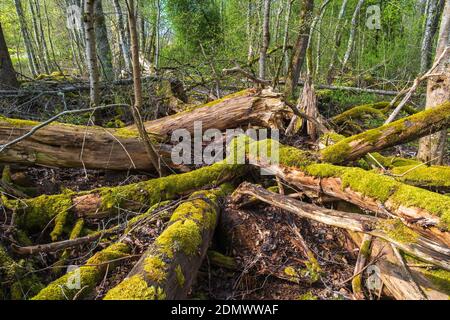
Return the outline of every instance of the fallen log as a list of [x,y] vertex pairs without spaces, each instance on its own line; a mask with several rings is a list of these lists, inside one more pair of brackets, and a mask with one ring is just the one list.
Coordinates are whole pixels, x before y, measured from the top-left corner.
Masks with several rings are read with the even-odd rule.
[[[342,167],[329,164],[320,164],[315,161],[314,156],[307,152],[291,147],[284,146],[272,140],[269,144],[278,144],[279,163],[269,163],[266,159],[255,157],[251,154],[248,155],[253,164],[270,172],[293,186],[303,189],[307,189],[347,201],[367,210],[386,216],[394,215],[404,220],[414,226],[416,230],[442,242],[448,246],[450,242],[449,232],[441,231],[450,229],[450,198],[436,193],[404,184],[390,177],[381,175],[358,168]],[[253,142],[245,148],[257,150],[259,142]]]
[[48,225],[53,225],[52,236],[56,239],[60,237],[66,223],[70,217],[96,218],[108,216],[120,211],[120,209],[135,210],[141,210],[152,206],[162,201],[169,200],[188,194],[207,186],[214,186],[240,176],[245,170],[245,166],[231,165],[222,162],[183,174],[174,175],[124,186],[112,187],[107,187],[85,192],[68,192],[57,195],[44,195],[36,198],[20,200],[9,200],[4,202],[5,207],[16,210],[16,222],[22,229],[30,231],[40,231]]
[[[217,129],[222,131],[228,129],[241,127],[256,126],[275,128],[282,128],[281,120],[288,117],[291,112],[285,105],[282,99],[282,95],[268,90],[264,90],[259,92],[255,89],[250,89],[235,93],[218,100],[213,101],[207,104],[198,106],[186,111],[167,117],[151,121],[145,123],[145,127],[148,132],[164,136],[169,135],[174,131],[178,129],[182,129],[187,130],[190,134],[194,133],[194,126],[195,122],[201,123],[203,131],[210,129]],[[134,130],[135,126],[131,126],[126,128]]]
[[216,226],[219,214],[219,200],[221,196],[227,193],[227,186],[218,190],[202,191],[193,194],[188,202],[181,204],[174,212],[170,220],[170,224],[156,240],[136,264],[126,278],[115,287],[108,291],[104,299],[109,300],[164,300],[185,299],[206,254]]
[[322,208],[312,204],[308,204],[288,197],[271,192],[261,187],[247,183],[243,183],[235,192],[233,197],[234,201],[239,201],[239,196],[245,195],[255,197],[264,202],[281,208],[298,215],[303,218],[309,219],[332,226],[356,232],[362,232],[380,238],[393,244],[404,251],[423,260],[450,271],[450,250],[444,247],[440,247],[437,243],[433,243],[406,227],[399,220],[387,220],[371,216],[357,214]]
[[[133,126],[119,129],[109,129],[98,127],[89,127],[56,123],[52,123],[37,131],[29,138],[11,146],[0,153],[0,162],[51,167],[69,167],[93,169],[126,170],[132,169],[145,170],[152,170],[153,167],[149,161],[137,130]],[[201,123],[201,130],[216,129],[222,130],[240,127],[257,126],[282,128],[279,121],[291,111],[286,109],[280,95],[266,91],[259,93],[253,90],[247,90],[178,114],[145,123],[146,129],[154,139],[160,142],[170,140],[170,134],[177,129],[184,129],[194,133],[194,122]],[[12,119],[0,117],[0,144],[4,144],[26,134],[39,123],[34,121]],[[171,146],[160,144],[156,146],[158,152],[169,166],[177,168],[170,160]]]
[[[382,174],[395,178],[396,180],[412,186],[420,187],[441,192],[448,192],[450,189],[450,167],[446,166],[432,166],[413,159],[409,159],[393,156],[384,156],[378,153],[370,153],[370,156],[365,157],[365,159],[358,162],[359,166],[367,170],[372,168],[376,168],[380,170]],[[346,138],[338,134],[329,133],[322,136],[320,140],[320,147],[325,147],[336,143]]]
[[326,162],[338,164],[359,159],[369,153],[392,147],[398,144],[406,143],[430,134],[440,131],[449,127],[450,123],[450,102],[447,102],[437,107],[419,113],[376,129],[373,129],[365,132],[342,140],[337,143],[326,148],[321,151],[321,159]]

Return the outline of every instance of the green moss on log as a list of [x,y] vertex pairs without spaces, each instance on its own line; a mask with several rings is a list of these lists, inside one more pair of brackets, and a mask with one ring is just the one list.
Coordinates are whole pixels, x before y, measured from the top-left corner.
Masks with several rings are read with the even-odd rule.
[[[60,300],[73,299],[78,293],[79,299],[89,294],[103,278],[108,264],[113,265],[112,261],[126,257],[130,251],[130,248],[125,243],[118,243],[112,245],[105,249],[97,253],[89,259],[87,261],[85,265],[68,273],[51,283],[37,294],[32,300]],[[79,287],[77,284],[79,279]]]
[[410,185],[418,186],[437,187],[450,187],[450,167],[446,166],[431,166],[429,167],[425,165],[417,167],[417,165],[408,166],[396,167],[391,170],[392,174],[396,175],[396,180],[401,181]]
[[435,108],[430,109],[381,127],[367,131],[363,133],[347,138],[321,151],[321,157],[323,161],[336,164],[342,163],[349,160],[349,156],[352,150],[352,146],[356,143],[362,143],[372,145],[379,141],[383,134],[390,133],[383,147],[389,147],[394,145],[399,142],[405,143],[415,139],[418,135],[410,134],[407,139],[401,134],[409,131],[409,128],[413,127],[415,124],[426,123],[438,123],[445,124],[450,122],[450,102],[447,102]]
[[163,289],[159,287],[151,286],[149,287],[147,283],[141,275],[135,275],[135,276],[128,278],[123,281],[117,286],[110,290],[105,297],[104,300],[165,300],[166,296]]
[[400,219],[390,219],[388,220],[383,220],[376,226],[380,229],[386,232],[387,235],[392,239],[400,243],[415,243],[419,237],[419,234],[414,231],[406,226],[404,224]]
[[[149,300],[154,299],[166,299],[164,289],[168,280],[175,278],[181,288],[185,285],[186,274],[182,264],[176,262],[181,257],[181,261],[188,261],[198,255],[205,240],[203,237],[206,231],[210,232],[216,226],[219,208],[218,203],[220,197],[230,192],[230,188],[227,184],[218,189],[195,192],[190,196],[189,200],[178,206],[172,215],[169,225],[154,242],[142,263],[143,272],[133,275],[108,292],[105,299],[109,300],[122,299],[126,300],[137,299]],[[133,286],[139,287],[138,294],[133,290]],[[157,293],[161,289],[161,294]]]

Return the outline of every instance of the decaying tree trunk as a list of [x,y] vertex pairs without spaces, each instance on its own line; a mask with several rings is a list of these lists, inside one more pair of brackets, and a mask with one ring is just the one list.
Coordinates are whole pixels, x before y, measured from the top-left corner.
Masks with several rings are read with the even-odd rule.
[[[108,129],[97,127],[87,127],[54,123],[37,131],[33,136],[14,145],[0,153],[0,161],[4,162],[53,167],[74,167],[94,169],[127,170],[131,169],[146,170],[152,170],[153,167],[140,140],[138,131],[133,127],[118,129]],[[259,126],[266,127],[281,128],[279,121],[290,115],[279,95],[264,92],[259,94],[252,90],[248,90],[196,108],[175,115],[144,123],[147,131],[162,136],[162,140],[169,140],[171,132],[180,129],[185,129],[194,134],[194,121],[202,124],[202,133],[209,129],[215,129],[224,130],[238,127]],[[38,124],[37,122],[0,118],[0,144],[4,144],[25,134]],[[166,157],[166,164],[172,166],[172,162],[167,158],[170,154],[170,147],[159,144],[156,148],[161,155]]]
[[105,300],[164,300],[185,299],[200,267],[214,233],[220,211],[218,199],[227,192],[223,189],[218,190],[202,191],[192,194],[189,201],[182,204],[175,210],[170,220],[170,224],[148,249],[123,281],[109,291],[105,296]]
[[260,50],[259,67],[259,79],[265,79],[266,75],[266,65],[267,51],[269,47],[270,41],[270,18],[271,4],[271,0],[264,0],[264,15],[263,22],[262,41],[262,45]]
[[17,80],[17,77],[14,69],[12,63],[8,49],[3,32],[2,27],[0,23],[0,89],[5,89],[18,88],[19,84]]
[[33,76],[37,76],[39,72],[39,68],[34,49],[32,44],[31,39],[26,22],[25,16],[23,10],[22,5],[20,0],[14,0],[16,11],[19,19],[19,23],[21,32],[25,46],[28,59],[28,62],[31,73]]

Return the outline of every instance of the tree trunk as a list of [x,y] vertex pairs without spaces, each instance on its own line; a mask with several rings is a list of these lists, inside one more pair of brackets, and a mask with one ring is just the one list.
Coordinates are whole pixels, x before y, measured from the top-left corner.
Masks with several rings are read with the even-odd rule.
[[[126,278],[115,287],[109,290],[104,300],[175,300],[186,299],[187,295],[205,256],[214,233],[220,211],[219,198],[225,193],[219,189],[211,191],[201,191],[193,194],[188,202],[181,204],[173,213],[170,224],[148,249],[136,264]],[[135,290],[137,285],[141,290]]]
[[100,218],[120,214],[121,210],[134,210],[139,211],[150,207],[163,201],[176,199],[208,186],[213,187],[239,177],[245,173],[245,166],[239,165],[227,165],[225,161],[184,174],[178,174],[129,185],[114,187],[107,187],[79,193],[65,193],[58,195],[44,195],[36,198],[19,200],[4,201],[5,207],[16,211],[17,218],[16,222],[19,227],[30,232],[40,232],[46,227],[53,227],[52,234],[56,234],[56,229],[62,231],[66,224],[74,218]]
[[159,66],[160,55],[161,45],[160,35],[161,15],[161,0],[156,0],[157,4],[157,15],[155,29],[155,50],[154,65],[157,70]]
[[101,70],[105,80],[108,81],[114,80],[114,71],[112,63],[112,55],[110,46],[108,38],[108,31],[106,25],[106,21],[105,16],[103,10],[102,0],[94,0],[94,26],[96,42],[96,47]]
[[160,176],[163,176],[164,168],[161,163],[159,156],[155,148],[149,138],[145,128],[143,122],[140,112],[141,112],[143,102],[142,93],[142,88],[141,71],[139,59],[139,48],[136,21],[136,11],[134,3],[134,0],[127,0],[128,12],[128,19],[131,38],[130,36],[132,59],[133,75],[134,93],[135,99],[134,104],[131,108],[133,116],[134,122],[137,128],[147,154],[153,166]]
[[96,41],[94,22],[94,6],[95,2],[100,0],[84,0],[84,24],[86,40],[86,56],[89,74],[90,90],[90,102],[91,106],[98,106],[100,102],[99,79],[100,78],[97,58]]
[[115,9],[116,17],[118,25],[119,37],[120,46],[125,65],[125,71],[129,73],[132,71],[130,55],[130,49],[125,30],[126,26],[124,23],[123,15],[119,0],[114,0],[113,2]]
[[95,288],[103,279],[106,273],[119,264],[113,260],[124,259],[129,255],[131,248],[126,243],[116,243],[97,253],[87,260],[86,264],[74,270],[67,273],[44,288],[37,295],[32,298],[32,300],[72,300],[76,298],[82,298],[87,296],[93,292]]
[[267,52],[270,42],[270,16],[271,4],[271,0],[264,0],[264,10],[263,27],[262,34],[263,34],[261,50],[260,49],[259,70],[259,79],[265,79],[266,75],[266,64]]
[[0,89],[7,89],[18,88],[19,86],[17,79],[16,73],[13,66],[8,49],[3,32],[2,27],[0,22]]
[[349,61],[354,48],[354,45],[358,23],[360,12],[365,0],[359,0],[354,11],[351,23],[351,29],[346,51],[343,60],[342,65],[342,69],[343,71],[346,67]]
[[[418,268],[408,268],[419,287],[411,281],[410,276],[411,276],[396,256],[393,251],[392,247],[388,245],[383,241],[376,239],[372,242],[371,258],[380,257],[374,264],[378,269],[376,274],[372,274],[372,277],[379,277],[383,284],[388,289],[388,294],[399,300],[422,300],[425,298],[431,300],[445,300],[449,297],[442,289],[438,289],[434,282],[423,275]],[[362,240],[362,236],[360,233],[348,232],[349,237],[358,247]]]
[[333,82],[334,76],[335,64],[338,52],[340,47],[342,35],[342,30],[344,26],[342,23],[343,18],[345,13],[348,2],[348,0],[343,0],[339,13],[336,24],[336,29],[334,33],[334,41],[333,39],[334,46],[331,57],[327,75],[327,83],[330,84]]
[[299,27],[299,34],[296,43],[294,47],[292,56],[290,62],[286,79],[285,90],[285,96],[288,98],[292,98],[294,94],[294,91],[298,83],[301,71],[305,57],[306,50],[308,46],[309,41],[310,27],[312,22],[312,18],[314,2],[313,0],[302,0],[301,5]]
[[421,56],[421,73],[425,73],[431,66],[432,51],[433,45],[433,39],[435,35],[438,28],[437,28],[443,7],[444,1],[442,0],[430,0],[428,7],[424,32],[422,39]]
[[[439,65],[434,72],[440,74],[435,76],[430,77],[428,81],[426,108],[431,110],[439,105],[443,103],[449,103],[450,99],[450,37],[449,33],[450,27],[450,2],[447,1],[443,12],[438,43],[436,53],[436,60],[445,52],[444,57]],[[421,139],[419,149],[418,157],[421,161],[436,164],[443,164],[445,155],[446,153],[447,127],[442,128],[446,130],[444,130],[428,137]]]
[[22,35],[25,46],[28,59],[28,62],[31,74],[35,77],[39,74],[39,68],[36,59],[35,53],[27,26],[22,6],[20,0],[15,0],[15,6],[17,14],[19,19],[19,23]]

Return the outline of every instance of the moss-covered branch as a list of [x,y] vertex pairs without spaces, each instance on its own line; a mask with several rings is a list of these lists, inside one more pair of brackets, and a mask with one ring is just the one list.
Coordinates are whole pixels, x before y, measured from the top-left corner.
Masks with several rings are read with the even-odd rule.
[[126,279],[109,291],[105,297],[106,300],[169,300],[185,298],[206,253],[217,223],[219,212],[219,198],[226,193],[226,187],[216,190],[196,192],[190,197],[190,201],[181,204],[174,212],[170,220],[170,224],[167,228],[155,241],[135,266]]
[[338,164],[358,159],[369,153],[395,146],[395,145],[408,142],[448,128],[450,121],[450,102],[447,102],[437,107],[419,113],[376,129],[373,129],[360,134],[345,139],[335,144],[328,147],[321,151],[321,157],[323,161],[331,163]]

